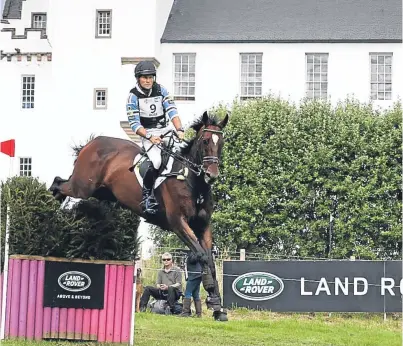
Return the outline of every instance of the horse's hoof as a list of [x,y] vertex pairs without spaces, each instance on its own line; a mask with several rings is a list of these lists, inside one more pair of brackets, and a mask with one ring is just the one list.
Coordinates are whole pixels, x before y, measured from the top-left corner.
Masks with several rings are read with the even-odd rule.
[[[208,296],[206,299],[205,303],[206,303],[208,309],[218,310],[220,309],[221,305],[221,301],[219,297],[218,296],[214,296],[212,297]],[[218,306],[218,309],[217,308]]]
[[227,311],[226,313],[225,309],[221,309],[213,312],[213,316],[215,320],[215,321],[219,321],[224,322],[228,321]]

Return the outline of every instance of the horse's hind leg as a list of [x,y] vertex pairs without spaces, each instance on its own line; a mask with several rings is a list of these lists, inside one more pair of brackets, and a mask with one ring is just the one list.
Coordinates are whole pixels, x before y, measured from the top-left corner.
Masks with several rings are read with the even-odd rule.
[[52,193],[56,200],[63,202],[67,197],[71,197],[75,198],[86,199],[90,197],[95,190],[95,186],[91,186],[94,184],[89,183],[85,184],[77,182],[77,179],[74,179],[74,175],[67,180],[63,179],[59,177],[55,177],[54,181],[49,189]]

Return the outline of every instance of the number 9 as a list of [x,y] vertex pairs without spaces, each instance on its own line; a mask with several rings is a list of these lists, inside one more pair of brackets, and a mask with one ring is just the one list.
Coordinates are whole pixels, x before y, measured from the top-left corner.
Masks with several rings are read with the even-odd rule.
[[150,105],[151,113],[155,113],[156,111],[156,105],[154,104],[152,104]]

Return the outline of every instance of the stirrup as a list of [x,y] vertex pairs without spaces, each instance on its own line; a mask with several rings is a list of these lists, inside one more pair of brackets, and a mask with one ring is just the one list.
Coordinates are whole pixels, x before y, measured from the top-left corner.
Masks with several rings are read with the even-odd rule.
[[155,199],[150,196],[149,196],[145,198],[144,198],[142,202],[140,204],[143,208],[143,212],[150,214],[155,214],[157,210],[156,211],[156,206],[157,208],[158,204]]

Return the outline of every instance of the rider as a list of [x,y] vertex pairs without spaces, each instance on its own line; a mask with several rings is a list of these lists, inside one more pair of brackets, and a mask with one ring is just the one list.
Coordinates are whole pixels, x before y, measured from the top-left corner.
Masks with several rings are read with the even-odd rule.
[[161,151],[157,146],[161,141],[160,135],[168,131],[167,115],[172,122],[177,132],[179,139],[184,139],[184,132],[176,106],[172,98],[166,88],[156,82],[156,69],[154,65],[151,61],[141,61],[136,65],[134,73],[137,80],[135,87],[131,89],[127,102],[126,108],[129,124],[133,131],[142,138],[142,146],[146,150],[151,163],[149,165],[143,180],[143,196],[142,203],[143,211],[150,214],[154,214],[158,205],[153,195],[153,186],[159,169],[161,165]]

